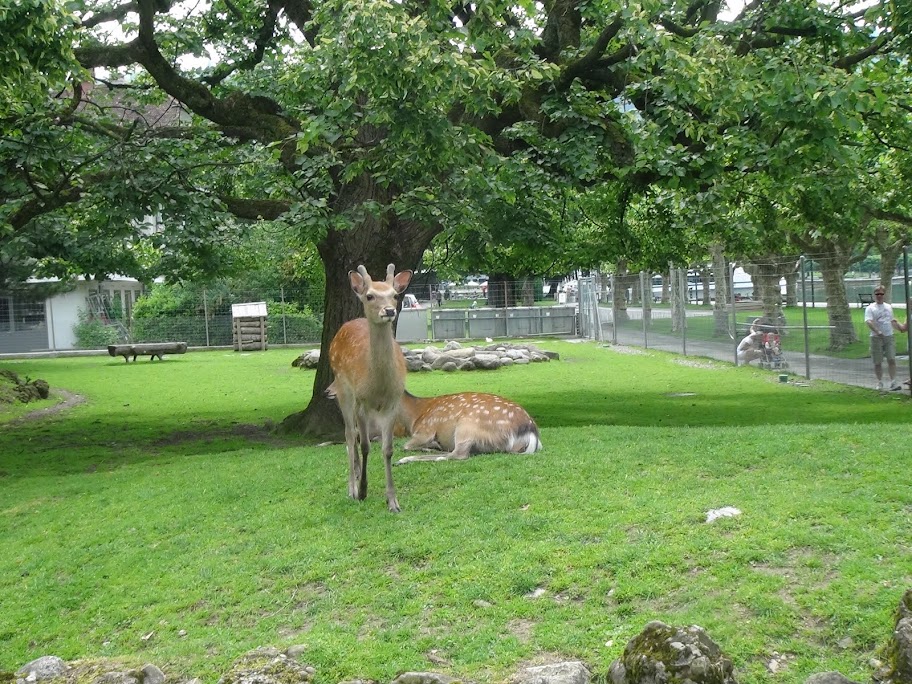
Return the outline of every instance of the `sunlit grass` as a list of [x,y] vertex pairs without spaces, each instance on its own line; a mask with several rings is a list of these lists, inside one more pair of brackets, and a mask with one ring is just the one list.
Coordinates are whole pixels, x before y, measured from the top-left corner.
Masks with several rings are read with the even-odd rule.
[[[381,459],[372,453],[368,500],[358,503],[346,498],[347,466],[342,445],[320,447],[258,431],[307,405],[314,373],[292,368],[293,349],[246,354],[216,351],[128,364],[104,357],[18,361],[4,366],[84,396],[87,402],[40,421],[11,422],[9,413],[0,417],[0,670],[12,671],[33,658],[50,653],[68,659],[113,656],[160,665],[173,680],[195,676],[213,684],[235,658],[256,646],[306,644],[305,660],[316,667],[318,683],[360,678],[388,681],[402,670],[439,670],[474,681],[503,681],[519,664],[560,657],[583,659],[601,679],[625,645],[651,619],[704,626],[734,660],[739,682],[768,682],[765,664],[773,651],[792,656],[777,681],[802,682],[813,671],[838,670],[858,681],[870,678],[869,660],[889,638],[892,611],[912,581],[912,494],[900,475],[909,471],[908,436],[909,400],[829,383],[781,384],[774,374],[712,361],[544,340],[539,345],[560,352],[561,361],[489,372],[410,374],[407,387],[420,396],[464,390],[496,392],[522,403],[538,421],[546,449],[536,455],[485,455],[460,463],[417,463],[394,469],[402,514],[386,512]],[[744,514],[706,525],[706,510],[736,505]]]

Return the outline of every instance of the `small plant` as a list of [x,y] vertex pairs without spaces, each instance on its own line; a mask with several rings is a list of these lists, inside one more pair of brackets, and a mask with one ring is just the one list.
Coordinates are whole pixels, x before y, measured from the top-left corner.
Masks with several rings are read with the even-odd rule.
[[77,347],[81,349],[92,349],[103,348],[109,345],[125,341],[122,328],[118,326],[107,324],[103,321],[80,309],[78,316],[78,321],[73,328],[77,343]]

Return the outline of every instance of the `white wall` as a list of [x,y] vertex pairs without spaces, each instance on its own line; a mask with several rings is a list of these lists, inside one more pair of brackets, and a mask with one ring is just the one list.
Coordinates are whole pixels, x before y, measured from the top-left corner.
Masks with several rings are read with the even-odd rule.
[[48,348],[58,350],[74,349],[76,345],[76,339],[73,329],[78,322],[78,314],[80,310],[85,310],[87,306],[86,301],[89,285],[84,281],[79,281],[73,291],[55,295],[46,302],[46,318],[48,325]]

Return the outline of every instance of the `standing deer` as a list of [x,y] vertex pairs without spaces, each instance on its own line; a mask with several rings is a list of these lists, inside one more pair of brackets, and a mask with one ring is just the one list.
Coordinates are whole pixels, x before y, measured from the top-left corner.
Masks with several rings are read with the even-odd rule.
[[534,421],[520,405],[496,395],[470,392],[457,393],[430,398],[418,398],[405,391],[402,398],[399,418],[412,438],[405,444],[404,449],[432,449],[450,452],[443,455],[408,456],[399,460],[396,465],[419,461],[463,460],[475,453],[505,452],[520,453],[534,453],[542,448],[538,428]]
[[[397,314],[397,302],[411,281],[412,271],[406,270],[394,275],[394,264],[389,264],[385,281],[373,281],[363,265],[349,272],[350,285],[363,306],[365,317],[346,322],[338,331],[329,346],[329,358],[334,380],[330,387],[337,400],[344,419],[346,444],[349,461],[349,496],[362,501],[367,496],[367,460],[370,449],[369,429],[372,423],[380,428],[386,474],[386,494],[389,511],[400,511],[392,476],[393,430],[404,389],[406,366],[403,354],[394,337],[392,324]],[[358,455],[359,443],[361,454],[360,460]]]

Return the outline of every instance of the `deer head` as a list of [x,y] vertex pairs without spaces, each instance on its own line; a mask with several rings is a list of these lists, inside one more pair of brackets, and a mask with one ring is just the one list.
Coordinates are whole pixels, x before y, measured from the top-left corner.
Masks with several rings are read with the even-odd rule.
[[363,265],[359,265],[357,271],[349,271],[349,278],[352,289],[362,303],[365,316],[371,324],[391,323],[397,316],[397,306],[401,295],[409,285],[413,272],[408,269],[394,275],[394,264],[389,264],[385,281],[373,281]]

